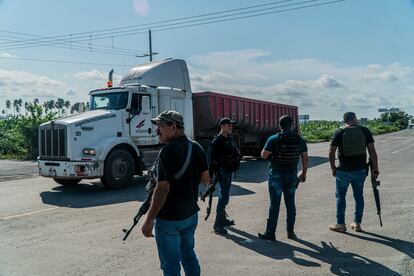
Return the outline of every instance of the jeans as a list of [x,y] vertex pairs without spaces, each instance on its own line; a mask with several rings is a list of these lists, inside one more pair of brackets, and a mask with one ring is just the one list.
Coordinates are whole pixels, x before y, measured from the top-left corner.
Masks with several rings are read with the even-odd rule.
[[165,220],[157,218],[155,222],[155,236],[159,257],[164,275],[173,276],[181,275],[180,272],[181,269],[180,264],[181,261],[186,276],[196,276],[200,275],[200,268],[198,260],[194,250],[194,245],[195,241],[194,236],[198,221],[198,215],[196,212],[195,214],[183,220],[173,221]]
[[229,202],[229,196],[231,184],[232,177],[232,173],[229,171],[222,169],[224,168],[219,168],[219,173],[221,177],[221,179],[219,182],[219,194],[217,208],[216,210],[217,214],[221,214],[225,212],[226,207]]
[[268,187],[270,199],[270,203],[268,220],[266,232],[270,233],[274,233],[276,229],[279,214],[281,197],[283,192],[286,207],[287,211],[287,217],[286,224],[288,233],[289,232],[293,231],[294,227],[296,213],[295,200],[295,193],[297,186],[293,185],[297,183],[297,172],[285,174],[272,171],[269,175]]
[[347,190],[350,184],[351,184],[355,201],[355,205],[354,222],[361,223],[363,214],[364,204],[363,192],[365,177],[366,179],[366,170],[350,171],[336,170],[336,214],[337,224],[345,224],[346,197]]

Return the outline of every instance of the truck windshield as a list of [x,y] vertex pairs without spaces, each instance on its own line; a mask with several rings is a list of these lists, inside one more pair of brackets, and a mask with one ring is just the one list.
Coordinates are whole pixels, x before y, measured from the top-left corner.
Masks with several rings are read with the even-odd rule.
[[128,101],[128,92],[117,92],[115,93],[105,93],[95,94],[91,96],[90,106],[90,110],[101,109],[122,109],[126,108]]

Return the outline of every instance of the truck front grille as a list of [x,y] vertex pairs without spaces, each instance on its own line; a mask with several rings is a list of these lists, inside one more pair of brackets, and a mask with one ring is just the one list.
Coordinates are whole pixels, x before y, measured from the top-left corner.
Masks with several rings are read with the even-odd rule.
[[56,160],[66,160],[67,154],[67,146],[66,148],[67,142],[67,128],[63,125],[59,125],[51,123],[46,125],[41,126],[39,130],[39,159]]

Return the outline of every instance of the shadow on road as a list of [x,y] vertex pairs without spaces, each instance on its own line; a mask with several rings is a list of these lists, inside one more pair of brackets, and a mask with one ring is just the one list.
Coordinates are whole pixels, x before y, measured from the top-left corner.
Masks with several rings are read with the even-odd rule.
[[[361,235],[345,232],[345,234],[353,237],[385,245],[395,249],[405,254],[412,259],[414,259],[414,243],[409,241],[406,241],[385,236],[370,232],[363,231],[362,230]],[[366,234],[363,237],[362,234]]]
[[99,181],[95,182],[88,182],[85,180],[78,184],[73,186],[57,186],[52,189],[52,191],[46,191],[39,193],[43,203],[60,207],[81,208],[114,204],[132,201],[144,201],[147,195],[145,188],[146,180],[142,177],[140,178],[136,178],[131,186],[123,189],[115,190],[110,190],[104,187]]
[[[236,174],[236,178],[233,180],[237,182],[260,183],[268,180],[269,168],[268,170],[269,161],[261,159],[245,159],[241,164],[239,171]],[[309,168],[315,167],[325,163],[329,162],[329,157],[313,156],[309,156]],[[301,164],[298,169],[301,170]]]
[[[309,267],[321,267],[321,263],[306,259],[308,257],[329,264],[331,273],[338,275],[399,275],[398,273],[379,263],[357,254],[350,252],[341,252],[330,242],[321,241],[321,246],[309,242],[298,238],[294,241],[308,248],[305,248],[292,245],[279,241],[271,242],[262,240],[257,237],[246,232],[230,226],[228,235],[222,236],[231,240],[239,245],[263,255],[277,260],[290,259],[297,265]],[[298,253],[304,257],[298,258]]]
[[[61,207],[78,208],[83,208],[106,205],[135,201],[143,202],[147,198],[147,193],[145,189],[146,179],[141,177],[142,178],[136,178],[131,186],[123,189],[115,190],[110,190],[104,187],[99,181],[89,182],[89,183],[85,180],[78,184],[73,186],[56,186],[50,191],[45,191],[40,193],[40,196],[44,204],[52,205]],[[230,193],[231,196],[241,196],[255,193],[238,185],[233,184]],[[218,191],[215,191],[214,196],[218,197]],[[200,185],[200,191],[204,191],[202,187]]]

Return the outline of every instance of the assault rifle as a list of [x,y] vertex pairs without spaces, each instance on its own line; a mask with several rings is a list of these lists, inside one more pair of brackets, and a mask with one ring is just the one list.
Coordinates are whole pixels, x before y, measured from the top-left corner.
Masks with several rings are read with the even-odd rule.
[[133,223],[129,230],[123,228],[123,232],[125,233],[123,240],[124,242],[128,237],[135,226],[137,225],[140,218],[147,213],[150,207],[153,192],[157,183],[156,180],[154,173],[155,167],[153,166],[152,168],[148,170],[148,183],[146,187],[146,189],[148,192],[147,198],[146,199],[140,207],[137,214],[136,215],[133,219]]
[[373,164],[371,159],[370,159],[368,164],[371,171],[371,181],[374,197],[377,210],[377,213],[379,217],[380,226],[382,227],[381,210],[380,198],[379,191],[377,187],[380,186],[380,182],[381,181],[377,180],[377,177],[373,177],[372,174],[373,169],[372,168]]
[[208,205],[206,211],[206,217],[203,219],[207,220],[210,215],[211,211],[212,205],[213,194],[215,190],[215,187],[220,178],[220,176],[218,172],[214,172],[214,174],[212,184],[203,194],[201,194],[200,198],[204,203],[207,196],[209,197],[208,201]]

